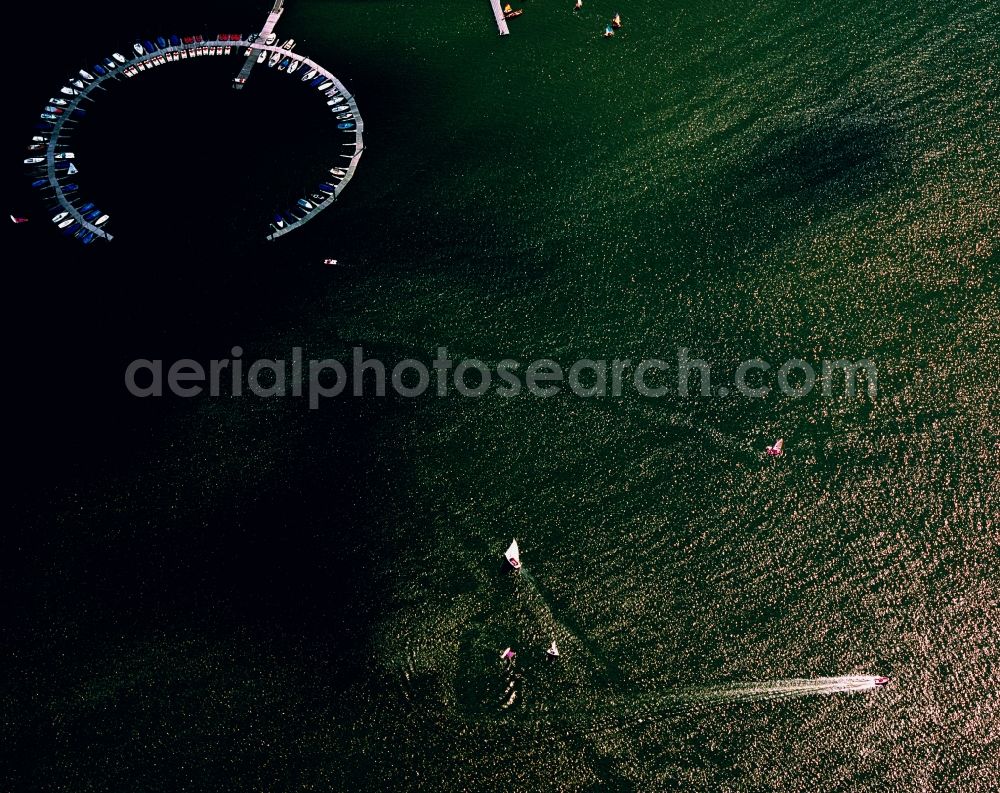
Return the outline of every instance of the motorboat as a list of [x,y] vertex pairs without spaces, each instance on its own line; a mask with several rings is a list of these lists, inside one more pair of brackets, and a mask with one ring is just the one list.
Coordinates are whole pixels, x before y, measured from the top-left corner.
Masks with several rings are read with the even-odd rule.
[[281,51],[275,51],[271,56],[268,62],[268,66],[272,68],[278,64],[282,57]]
[[280,230],[285,227],[285,223],[280,214],[274,214],[274,223],[272,224],[275,228]]
[[765,452],[767,456],[778,457],[783,455],[783,447],[784,443],[783,438],[779,438],[773,445],[767,446]]
[[127,59],[125,56],[117,52],[113,52],[112,56],[114,60],[121,64],[125,63]]
[[119,65],[116,60],[112,57],[106,57],[103,62],[105,67],[108,71],[112,71],[116,69]]
[[94,221],[93,225],[96,227],[100,227],[109,220],[109,215],[105,214]]
[[23,160],[24,164],[29,165],[41,164],[45,162],[45,158],[41,157],[30,157]]
[[296,201],[298,205],[307,211],[311,211],[315,206],[305,198],[300,198]]
[[75,153],[71,152],[64,152],[53,155],[56,160],[67,160],[75,158]]
[[82,78],[90,82],[94,81],[96,79],[93,74],[83,69],[79,69],[79,74]]
[[501,660],[505,660],[511,662],[515,659],[516,653],[512,650],[513,649],[509,647],[502,651],[500,655]]
[[156,38],[156,43],[160,50],[165,49],[168,47],[166,39],[161,36]]
[[137,42],[133,44],[133,50],[137,56],[141,56],[145,54],[141,42]]
[[330,169],[330,173],[335,176],[342,177],[346,176],[347,171],[344,168],[335,167]]
[[296,43],[294,39],[291,38],[287,40],[282,44],[282,49],[289,50],[293,49]]
[[43,109],[47,112],[59,115],[65,113],[64,109],[58,107],[52,106],[47,106]]
[[611,22],[612,28],[617,30],[622,28],[622,22],[620,14],[616,12]]
[[327,258],[323,260],[323,265],[335,266],[339,263],[337,259]]
[[277,69],[280,71],[284,71],[290,63],[292,59],[285,57],[279,62]]
[[268,52],[267,50],[261,49],[257,59],[257,64],[262,64],[267,58]]
[[319,190],[330,195],[335,195],[335,186],[325,182],[318,185]]
[[88,202],[79,207],[79,212],[83,213],[87,212],[95,208],[95,204],[92,202]]
[[79,95],[79,91],[73,88],[67,87],[60,87],[60,92],[64,94],[64,95],[73,96]]
[[312,87],[317,87],[327,79],[323,75],[318,75],[310,81],[309,86]]
[[265,40],[265,45],[273,45],[277,39],[277,33],[271,32]]
[[287,73],[290,74],[294,73],[302,64],[302,61],[298,59],[293,59],[287,69]]
[[504,555],[508,563],[515,571],[519,571],[522,567],[519,556],[519,550],[517,541],[514,539],[511,544],[505,552]]
[[44,187],[49,184],[47,179],[43,178],[34,180],[31,184],[31,187],[37,189]]
[[582,9],[583,5],[583,0],[576,0],[576,2],[574,6],[574,10],[577,11]]
[[523,9],[513,10],[509,4],[505,6],[503,14],[504,19],[512,19],[520,16],[524,13]]
[[342,104],[336,104],[341,100],[329,100],[328,105],[331,105],[331,112],[341,112],[349,110],[349,106]]
[[311,68],[301,78],[304,83],[311,80],[316,76],[317,72],[316,68]]
[[69,80],[71,85],[79,90],[83,90],[86,87],[82,80],[76,79]]
[[331,81],[327,80],[318,86],[318,91],[324,91],[328,89],[335,84]]
[[349,112],[344,112],[346,113],[340,113],[335,117],[339,120],[353,119],[354,117],[353,113]]
[[[57,227],[60,229],[64,229],[68,227],[74,223],[74,218],[65,218],[59,222],[58,221]],[[63,214],[68,214],[67,212]]]
[[346,122],[341,122],[337,124],[338,129],[344,130],[348,130],[352,129],[356,126],[353,122],[349,122],[345,121]]
[[892,680],[888,677],[880,676],[875,679],[875,687],[885,687],[889,685]]
[[94,72],[97,76],[102,77],[106,76],[108,72],[104,67],[99,64],[95,64],[93,68]]
[[157,51],[157,47],[149,40],[143,40],[143,46],[148,54],[152,54]]
[[62,211],[54,216],[52,219],[52,223],[58,224],[65,220],[70,214],[66,211]]

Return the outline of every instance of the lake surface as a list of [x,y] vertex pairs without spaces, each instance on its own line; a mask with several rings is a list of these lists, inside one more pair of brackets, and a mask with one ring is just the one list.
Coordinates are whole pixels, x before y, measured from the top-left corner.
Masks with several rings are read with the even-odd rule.
[[[237,57],[184,62],[108,89],[77,132],[81,191],[113,215],[115,241],[83,247],[52,232],[11,154],[10,200],[41,221],[16,228],[25,251],[10,272],[16,330],[10,365],[13,491],[2,579],[7,628],[3,732],[12,790],[371,790],[996,791],[998,784],[998,325],[1000,10],[989,2],[599,2],[526,0],[509,38],[498,38],[488,3],[291,0],[277,30],[347,83],[365,116],[365,156],[337,205],[280,242],[264,242],[270,215],[323,176],[337,154],[329,114],[299,80],[257,68],[244,92],[230,90]],[[455,360],[676,359],[680,347],[727,373],[747,359],[871,360],[878,369],[878,394],[786,396],[538,397],[338,397],[311,412],[303,398],[132,399],[121,377],[134,358],[226,358],[237,344],[247,360],[305,355],[349,361],[354,346],[391,364],[446,348]],[[72,10],[50,37],[66,41],[28,68],[9,104],[10,152],[23,150],[33,117],[68,75],[141,36],[257,29],[269,5],[211,2],[144,9],[126,19],[99,9]],[[11,30],[45,26],[40,10],[18,8]],[[501,555],[516,536],[524,571],[508,575]],[[11,42],[14,59],[34,57],[30,35]],[[617,10],[625,27],[610,41],[600,33]],[[762,450],[781,436],[787,453],[768,460]],[[888,688],[873,690],[870,675],[890,675]],[[555,638],[562,656],[552,663],[543,652]]]

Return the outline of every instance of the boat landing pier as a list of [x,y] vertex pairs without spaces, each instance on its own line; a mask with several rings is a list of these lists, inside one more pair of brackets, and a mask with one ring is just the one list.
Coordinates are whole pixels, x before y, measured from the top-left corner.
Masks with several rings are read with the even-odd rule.
[[500,0],[491,0],[491,2],[495,18],[498,29],[501,36],[509,35],[509,30]]
[[[272,32],[283,12],[283,4],[284,0],[275,0],[274,5],[257,37],[256,41],[263,43]],[[245,62],[238,76],[234,80],[234,88],[238,90],[242,89],[248,78],[252,69],[256,62],[257,51],[251,50],[248,54]]]

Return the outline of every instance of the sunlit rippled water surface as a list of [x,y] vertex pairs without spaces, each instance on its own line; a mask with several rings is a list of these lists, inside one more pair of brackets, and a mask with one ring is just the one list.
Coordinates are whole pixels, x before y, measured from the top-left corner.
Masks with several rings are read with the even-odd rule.
[[[350,84],[365,115],[368,152],[340,206],[272,250],[302,290],[217,339],[220,356],[235,342],[276,357],[298,343],[321,357],[359,344],[391,361],[448,348],[454,359],[675,358],[679,346],[725,370],[746,359],[871,359],[878,368],[878,396],[602,398],[436,398],[345,407],[362,426],[344,438],[339,408],[308,415],[302,404],[201,401],[167,425],[167,439],[130,471],[109,473],[56,505],[60,531],[124,524],[128,538],[100,528],[89,553],[145,554],[144,526],[155,526],[148,585],[130,584],[158,606],[157,586],[194,568],[175,544],[197,537],[191,557],[226,560],[250,543],[256,561],[232,592],[282,600],[266,630],[243,629],[240,617],[145,618],[94,641],[92,664],[68,664],[31,718],[59,718],[49,774],[68,790],[77,774],[111,787],[164,774],[243,789],[973,791],[998,789],[998,444],[997,439],[1000,12],[992,2],[611,2],[527,0],[508,40],[497,38],[487,3],[290,2],[281,29]],[[525,570],[505,575],[500,554],[517,537]],[[334,275],[297,264],[333,255],[351,264]],[[59,623],[74,624],[73,605],[51,595]],[[625,28],[610,42],[599,33],[616,10]],[[785,457],[765,460],[762,449],[784,436]],[[273,556],[297,581],[268,575]],[[123,749],[138,758],[117,769],[109,758]],[[874,689],[871,675],[891,675],[889,687]],[[518,653],[511,667],[498,656],[509,645]],[[312,615],[305,631],[290,613]],[[562,657],[543,655],[554,638]]]

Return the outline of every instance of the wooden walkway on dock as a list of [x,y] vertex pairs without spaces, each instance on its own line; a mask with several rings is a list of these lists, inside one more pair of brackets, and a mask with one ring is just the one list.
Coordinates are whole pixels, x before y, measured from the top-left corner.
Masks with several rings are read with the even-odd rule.
[[491,0],[492,5],[495,18],[498,29],[501,36],[509,35],[509,30],[506,19],[501,5],[500,0]]
[[[275,0],[272,10],[268,16],[263,27],[258,35],[256,40],[263,43],[272,32],[278,21],[283,11],[283,4],[284,0]],[[248,78],[252,69],[256,62],[257,52],[251,51],[248,55],[243,67],[238,75],[234,80],[234,88],[238,90],[242,89]]]

